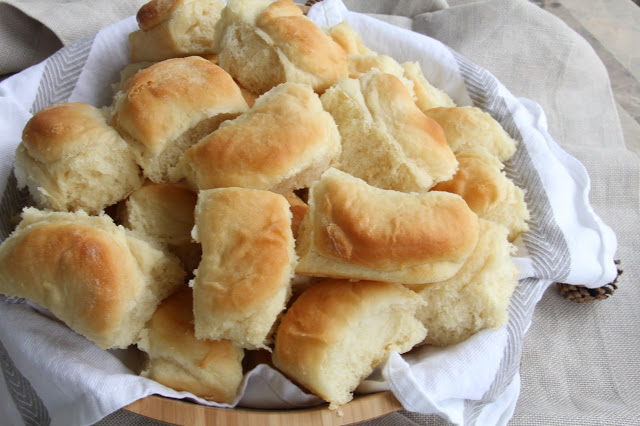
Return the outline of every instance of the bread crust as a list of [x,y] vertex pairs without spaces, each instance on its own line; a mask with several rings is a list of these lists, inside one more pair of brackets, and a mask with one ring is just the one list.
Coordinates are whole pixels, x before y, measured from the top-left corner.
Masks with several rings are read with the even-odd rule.
[[517,142],[508,135],[498,122],[487,113],[476,107],[463,106],[465,107],[438,107],[425,110],[424,113],[439,123],[445,133],[447,142],[454,153],[465,151],[475,146],[480,146],[485,148],[502,162],[506,161],[515,153]]
[[528,222],[530,215],[524,197],[524,192],[509,179],[502,170],[503,166],[499,160],[482,147],[477,147],[461,152],[456,156],[460,165],[459,169],[451,180],[437,184],[432,190],[449,192],[459,194],[480,218],[495,221],[509,228],[509,240],[513,241],[519,235],[528,230]]
[[376,187],[406,192],[417,192],[429,190],[436,182],[450,179],[457,167],[455,156],[447,144],[443,130],[435,121],[425,115],[416,105],[409,90],[397,76],[375,70],[362,75],[357,79],[344,79],[324,93],[321,98],[324,107],[334,118],[340,131],[342,142],[342,151],[338,168],[363,180]]
[[157,381],[178,391],[186,391],[208,400],[230,404],[234,400],[243,376],[242,365],[244,351],[227,340],[219,340],[197,339],[194,334],[193,301],[192,290],[186,285],[160,304],[145,329],[137,346],[148,354],[149,360],[141,375]]
[[300,295],[284,315],[279,326],[272,359],[275,366],[296,381],[331,403],[332,409],[351,400],[353,390],[381,362],[393,351],[404,353],[423,340],[428,331],[414,318],[416,310],[424,303],[415,294],[398,284],[370,281],[326,280],[311,286]]
[[256,21],[256,27],[266,33],[270,39],[268,43],[274,46],[283,64],[291,63],[293,67],[284,65],[286,81],[292,81],[310,84],[316,92],[321,93],[336,82],[348,75],[348,63],[347,58],[342,48],[314,23],[303,14],[301,9],[291,0],[279,0],[270,4],[258,17]]
[[296,262],[289,204],[283,196],[271,192],[240,188],[223,188],[201,191],[196,209],[196,227],[193,233],[194,238],[202,244],[203,256],[193,281],[195,325],[196,335],[200,338],[229,339],[239,346],[251,349],[263,348],[269,342],[271,329],[290,295],[290,283]]
[[[77,332],[86,336],[103,348],[118,347],[124,348],[135,342],[140,331],[160,300],[183,282],[184,274],[177,260],[167,257],[158,249],[128,235],[123,228],[116,226],[107,216],[91,217],[83,213],[61,213],[41,212],[28,207],[23,213],[23,220],[14,232],[0,247],[0,292],[9,296],[23,297],[49,310]],[[162,282],[155,282],[161,269]]]
[[294,82],[308,84],[317,92],[321,93],[337,81],[348,76],[348,61],[345,51],[323,31],[302,13],[301,9],[292,0],[280,0],[273,2],[269,0],[231,0],[227,4],[216,30],[216,41],[220,64],[226,70],[245,87],[254,93],[261,94],[284,82]]
[[334,119],[323,110],[319,98],[308,86],[296,83],[284,83],[259,98],[250,110],[236,119],[226,122],[217,130],[186,151],[183,159],[182,170],[191,186],[201,190],[222,187],[241,187],[275,191],[286,194],[295,189],[310,186],[340,153],[340,137]]
[[140,29],[129,34],[130,58],[132,63],[147,61],[158,61],[167,59],[192,55],[209,55],[215,53],[213,46],[215,30],[215,25],[220,18],[224,3],[219,0],[152,0],[140,8],[136,16]]
[[16,149],[15,172],[19,187],[28,187],[30,193],[39,207],[67,211],[82,209],[96,214],[106,207],[119,201],[143,183],[140,169],[136,163],[134,155],[127,143],[107,123],[102,111],[88,104],[80,103],[64,103],[48,107],[34,114],[24,127],[21,142]]
[[115,127],[124,134],[126,140],[138,142],[151,157],[157,155],[173,140],[203,119],[222,113],[240,113],[248,108],[239,88],[228,74],[218,66],[200,57],[193,57],[169,59],[150,66],[133,75],[124,86],[122,96],[116,96],[115,113]]
[[460,267],[475,246],[478,236],[478,219],[459,195],[436,191],[422,194],[409,194],[372,187],[361,180],[335,169],[330,169],[310,188],[309,209],[299,230],[299,236],[296,248],[301,259],[296,270],[298,274],[358,279],[368,279],[413,284],[440,281],[452,276]]
[[90,141],[113,136],[113,130],[106,125],[105,119],[98,109],[90,105],[82,103],[65,103],[51,106],[39,111],[28,121],[23,130],[22,137],[22,143],[31,157],[43,163],[51,163],[63,160],[83,150]]
[[147,31],[166,21],[169,18],[176,8],[180,7],[186,0],[152,0],[141,6],[136,15],[136,19],[138,24],[141,29]]

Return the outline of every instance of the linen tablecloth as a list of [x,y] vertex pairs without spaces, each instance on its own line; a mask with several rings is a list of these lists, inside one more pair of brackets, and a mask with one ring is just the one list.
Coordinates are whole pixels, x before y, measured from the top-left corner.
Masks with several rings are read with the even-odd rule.
[[[606,70],[589,45],[559,20],[524,0],[452,1],[363,1],[344,1],[349,10],[363,12],[398,26],[414,30],[439,40],[472,62],[490,71],[516,96],[531,99],[541,106],[548,121],[549,132],[562,148],[582,162],[591,176],[590,201],[595,211],[615,232],[618,238],[617,258],[621,259],[624,273],[619,282],[621,287],[611,299],[584,306],[565,301],[551,288],[542,296],[524,341],[520,374],[520,397],[510,424],[637,424],[640,417],[639,371],[640,315],[632,304],[640,292],[636,284],[638,257],[638,159],[625,148]],[[112,2],[104,0],[80,1],[20,1],[0,2],[0,31],[2,49],[0,74],[17,72],[51,54],[57,48],[94,33],[97,29],[134,14],[143,1]],[[375,424],[441,424],[441,418],[402,411],[368,423]],[[0,408],[7,418],[19,418],[14,398],[0,382]],[[144,419],[121,410],[103,420],[102,424],[145,423]],[[5,381],[20,379],[5,377]]]

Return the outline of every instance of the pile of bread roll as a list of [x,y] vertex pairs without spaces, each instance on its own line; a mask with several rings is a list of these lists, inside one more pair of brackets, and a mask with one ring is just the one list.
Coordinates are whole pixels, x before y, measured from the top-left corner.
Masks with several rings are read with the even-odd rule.
[[271,364],[298,385],[329,402],[332,409],[349,402],[356,387],[393,351],[404,353],[419,345],[453,345],[486,328],[498,328],[506,322],[508,302],[517,283],[512,241],[527,229],[528,210],[521,190],[504,174],[503,167],[517,145],[491,116],[475,107],[457,107],[448,95],[430,84],[417,63],[401,64],[366,47],[348,23],[320,29],[290,0],[167,0],[151,0],[137,14],[140,29],[130,34],[131,61],[114,88],[113,104],[101,109],[82,103],[55,104],[36,113],[26,125],[14,160],[18,186],[28,188],[34,204],[23,209],[21,222],[0,247],[0,293],[33,301],[103,348],[125,348],[134,344],[148,355],[142,374],[165,385],[220,403],[234,403],[247,361],[267,352]]

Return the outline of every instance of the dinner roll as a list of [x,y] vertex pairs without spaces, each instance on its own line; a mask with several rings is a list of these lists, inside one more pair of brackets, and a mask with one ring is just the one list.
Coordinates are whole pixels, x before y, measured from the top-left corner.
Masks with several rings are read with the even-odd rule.
[[456,105],[446,92],[433,86],[427,79],[423,73],[422,69],[417,62],[406,62],[402,64],[404,77],[413,83],[413,91],[415,95],[417,106],[423,111],[438,107],[455,107]]
[[360,37],[347,22],[347,20],[331,27],[327,31],[330,37],[341,46],[348,56],[349,64],[349,78],[358,78],[363,74],[376,69],[381,72],[392,74],[399,78],[407,87],[416,99],[416,103],[421,110],[444,106],[451,107],[455,106],[453,100],[443,91],[435,87],[426,79],[420,66],[417,62],[407,62],[401,64],[391,57],[377,53],[364,45]]
[[261,94],[284,82],[295,82],[310,85],[316,92],[320,93],[341,79],[347,77],[348,67],[346,55],[339,45],[302,13],[300,7],[290,0],[229,0],[216,27],[216,46],[220,66],[226,70],[244,87],[255,94]]
[[455,103],[445,92],[432,85],[425,77],[420,66],[417,62],[407,62],[401,64],[391,57],[384,55],[372,53],[366,54],[352,54],[348,56],[349,60],[349,78],[358,78],[371,71],[377,71],[393,75],[399,79],[406,87],[418,107],[423,111],[431,108],[442,107],[454,107]]
[[393,352],[404,353],[424,339],[427,331],[415,317],[415,311],[424,303],[416,294],[398,284],[369,281],[329,280],[311,286],[300,295],[284,315],[278,327],[273,355],[274,365],[295,381],[330,403],[330,408],[335,409],[351,400],[355,389],[382,362]]
[[184,272],[178,260],[147,242],[137,238],[123,228],[115,225],[107,215],[89,216],[81,210],[75,213],[42,211],[27,207],[22,213],[22,220],[16,229],[0,246],[0,293],[13,297],[23,297],[50,311],[76,332],[85,336],[103,348],[124,348],[137,341],[140,332],[155,310],[159,302],[184,283]]
[[287,194],[295,189],[307,187],[321,175],[338,156],[340,151],[340,136],[336,125],[331,115],[324,111],[318,97],[309,86],[296,83],[283,83],[260,97],[251,109],[234,120],[223,123],[218,130],[207,136],[186,151],[180,165],[176,170],[177,175],[184,176],[193,187],[201,190],[222,187],[239,187],[266,190]]
[[213,44],[215,25],[220,18],[224,3],[219,0],[151,0],[140,8],[136,16],[137,21],[140,29],[129,34],[130,56],[131,62],[156,61],[177,57],[210,54],[214,53]]
[[444,133],[438,124],[420,111],[406,86],[394,75],[373,71],[363,75],[358,79],[344,79],[324,93],[320,98],[324,107],[333,117],[341,134],[342,150],[338,168],[359,178],[376,187],[406,192],[426,191],[437,182],[450,179],[456,171],[457,162],[445,139]]
[[191,289],[187,285],[161,303],[144,329],[137,346],[149,356],[141,375],[154,380],[177,391],[186,391],[202,398],[220,403],[231,404],[234,400],[243,376],[242,361],[245,352],[227,340],[217,340],[197,339],[194,333],[193,298]]
[[455,154],[476,146],[481,146],[485,148],[502,162],[506,162],[516,151],[516,141],[510,137],[497,121],[487,113],[476,107],[463,106],[465,107],[441,107],[425,110],[424,113],[439,123],[445,133],[447,142]]
[[73,211],[81,208],[92,213],[97,213],[106,207],[121,200],[130,192],[142,184],[141,172],[129,147],[113,128],[109,126],[100,110],[90,105],[82,103],[63,103],[46,108],[36,113],[25,125],[22,136],[22,141],[17,148],[15,159],[15,173],[19,188],[27,187],[32,197],[39,207],[54,209],[60,211]]
[[343,21],[328,28],[327,33],[343,50],[347,55],[362,54],[376,54],[370,49],[364,45],[360,36],[348,23],[347,21]]
[[492,221],[480,220],[480,235],[476,248],[456,275],[446,281],[420,286],[406,286],[415,291],[427,302],[418,310],[417,317],[429,331],[423,343],[440,346],[444,346],[459,343],[481,330],[489,328],[497,329],[505,324],[508,318],[507,308],[511,297],[517,285],[517,270],[511,258],[514,248],[507,240],[508,230],[503,226]]
[[410,194],[372,187],[361,180],[335,169],[330,169],[310,188],[308,204],[309,208],[299,229],[296,250],[300,259],[295,273],[306,275],[353,279],[363,279],[414,284],[441,281],[449,278],[457,272],[476,245],[478,234],[478,219],[462,198],[454,194],[433,191],[421,194]]
[[201,138],[217,128],[222,121],[233,118],[248,109],[240,89],[226,72],[211,62],[200,57],[193,57],[170,59],[156,63],[134,74],[114,97],[113,114],[113,125],[133,149],[146,177],[155,182],[169,182],[169,170],[177,163],[183,152]]
[[195,223],[194,212],[197,200],[197,194],[184,185],[178,184],[155,183],[148,181],[139,189],[130,194],[125,203],[121,204],[118,216],[124,226],[133,231],[143,236],[154,239],[165,246],[182,261],[186,271],[190,272],[197,268],[200,261],[201,251],[200,245],[192,240],[191,231]]
[[523,191],[501,171],[503,164],[482,147],[478,147],[457,154],[459,165],[458,171],[451,180],[437,184],[432,190],[449,192],[459,194],[480,218],[494,221],[505,225],[509,230],[509,241],[513,240],[519,235],[528,230],[527,221],[530,217]]
[[218,340],[228,339],[238,346],[249,349],[265,348],[271,341],[272,328],[290,296],[290,284],[296,261],[289,206],[284,196],[267,191],[238,188],[223,188],[200,191],[196,211],[196,226],[193,231],[194,238],[202,244],[203,256],[192,283],[194,294],[195,333],[198,338]]

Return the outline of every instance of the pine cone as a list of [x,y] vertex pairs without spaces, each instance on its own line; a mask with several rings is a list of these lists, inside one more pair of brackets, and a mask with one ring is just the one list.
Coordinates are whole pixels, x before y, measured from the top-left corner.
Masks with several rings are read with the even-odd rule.
[[[560,283],[556,283],[559,293],[566,299],[578,303],[588,303],[593,301],[606,299],[614,293],[614,291],[618,289],[617,283],[619,276],[624,272],[618,267],[617,269],[618,273],[614,281],[599,288],[590,288],[580,285],[573,285]],[[620,266],[620,261],[616,259],[615,264]]]

